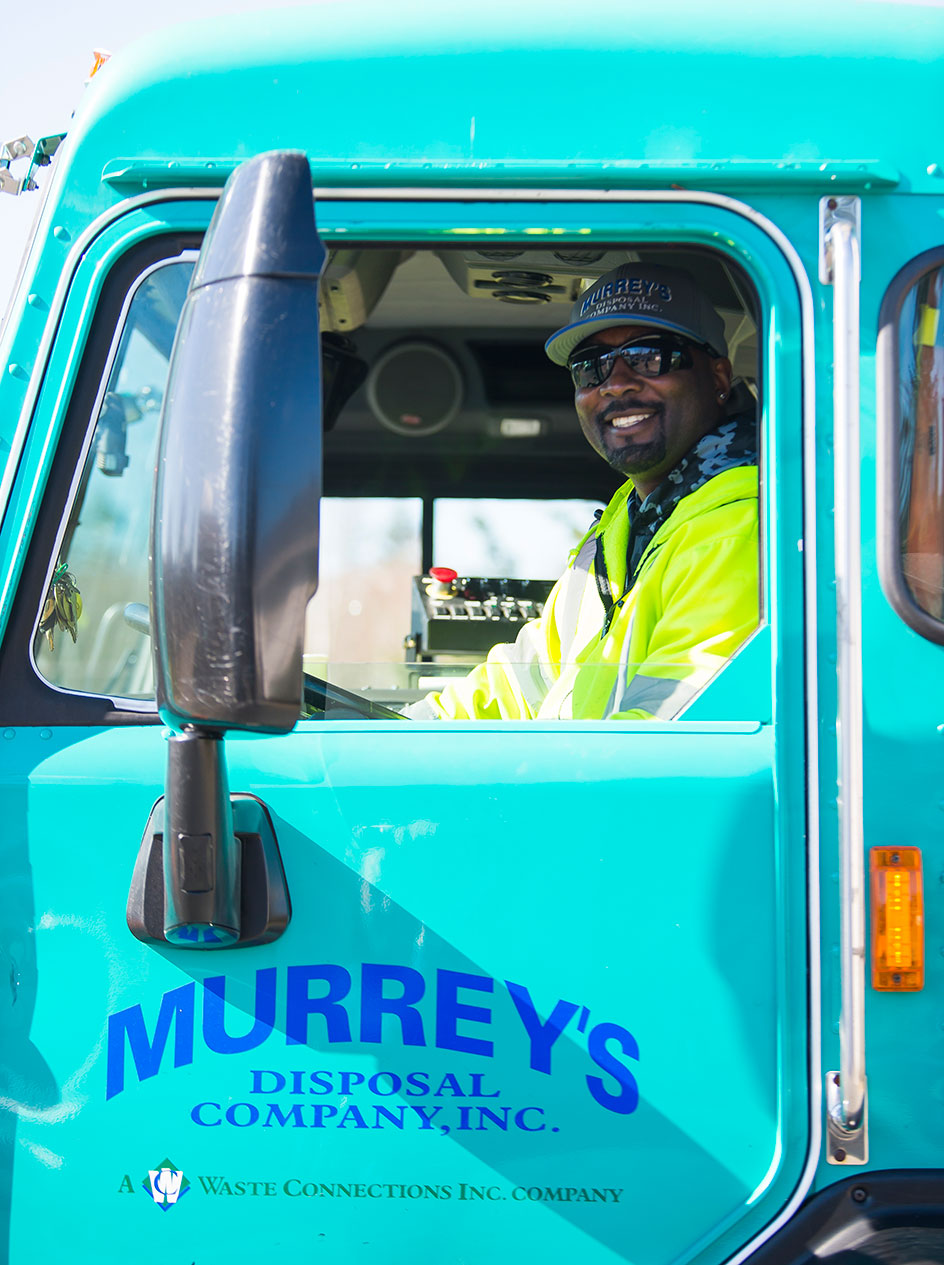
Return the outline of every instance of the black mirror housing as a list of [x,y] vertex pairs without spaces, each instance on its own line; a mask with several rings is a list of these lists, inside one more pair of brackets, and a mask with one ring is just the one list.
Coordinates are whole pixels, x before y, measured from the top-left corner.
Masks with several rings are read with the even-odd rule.
[[287,732],[300,715],[305,607],[316,590],[322,429],[317,289],[326,254],[316,230],[309,164],[303,153],[283,151],[260,155],[237,168],[227,183],[204,242],[177,332],[163,411],[151,535],[151,619],[158,705],[163,719],[174,728]]

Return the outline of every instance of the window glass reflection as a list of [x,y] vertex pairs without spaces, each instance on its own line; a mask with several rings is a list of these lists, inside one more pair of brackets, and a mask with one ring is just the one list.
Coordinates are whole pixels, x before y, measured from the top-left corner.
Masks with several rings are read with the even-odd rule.
[[900,418],[899,505],[902,573],[915,600],[923,610],[938,619],[944,617],[944,331],[940,319],[943,270],[938,269],[924,276],[910,291],[903,306],[899,329],[900,385],[899,414]]
[[[174,336],[193,266],[190,261],[169,263],[150,273],[136,288],[98,408],[94,433],[65,530],[34,646],[34,659],[41,674],[52,684],[70,690],[133,699],[150,699],[154,694],[149,640],[147,631],[149,520],[160,412]],[[72,598],[71,613],[62,603]]]
[[594,512],[603,506],[601,501],[580,500],[464,499],[436,499],[434,506],[434,559],[436,564],[451,567],[462,575],[485,576],[503,576],[527,579],[556,579],[564,569],[569,552],[574,548],[592,523]]

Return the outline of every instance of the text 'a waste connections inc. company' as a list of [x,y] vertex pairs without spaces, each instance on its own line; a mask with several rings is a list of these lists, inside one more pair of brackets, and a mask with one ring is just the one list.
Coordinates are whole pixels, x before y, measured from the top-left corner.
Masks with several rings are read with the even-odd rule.
[[[636,1110],[640,1098],[636,1079],[625,1060],[639,1061],[638,1044],[629,1029],[612,1022],[591,1022],[589,1008],[563,999],[540,1009],[526,986],[470,973],[439,969],[430,983],[418,970],[403,965],[363,963],[356,996],[353,974],[341,965],[325,964],[264,968],[256,971],[252,1027],[236,1037],[228,1033],[224,1018],[241,1012],[227,1001],[227,976],[215,976],[202,981],[202,1026],[197,1028],[197,983],[191,982],[163,994],[149,1025],[141,1004],[108,1016],[107,1099],[126,1090],[127,1052],[137,1081],[158,1075],[171,1051],[173,1068],[191,1065],[198,1040],[208,1051],[225,1056],[261,1049],[274,1036],[278,1015],[286,1046],[378,1046],[448,1050],[500,1062],[503,1074],[512,1071],[511,1061],[517,1049],[526,1049],[529,1069],[552,1076],[554,1047],[563,1035],[585,1047],[588,1064],[579,1081],[590,1098],[607,1111],[626,1116]],[[377,1096],[402,1092],[405,1097],[433,1097],[432,1077],[420,1071],[400,1076],[398,1089],[390,1090],[392,1073],[377,1073],[388,1078],[373,1088]],[[308,1087],[308,1094],[329,1093],[314,1080]],[[239,1126],[253,1122],[247,1109],[245,1120],[227,1122]]]
[[235,1180],[218,1175],[198,1175],[196,1188],[208,1196],[229,1197],[269,1197],[316,1198],[327,1201],[394,1199],[412,1201],[427,1200],[467,1202],[584,1203],[617,1205],[622,1202],[625,1188],[562,1186],[507,1186],[459,1182],[430,1184],[377,1181],[365,1182],[325,1182],[294,1177],[283,1181],[261,1180]]

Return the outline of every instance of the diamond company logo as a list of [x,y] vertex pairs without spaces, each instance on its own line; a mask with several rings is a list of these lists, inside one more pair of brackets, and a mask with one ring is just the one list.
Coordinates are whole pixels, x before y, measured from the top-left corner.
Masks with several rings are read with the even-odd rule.
[[185,1177],[183,1171],[176,1168],[170,1160],[166,1158],[154,1169],[149,1170],[142,1182],[142,1188],[164,1212],[177,1203],[190,1188],[190,1184]]

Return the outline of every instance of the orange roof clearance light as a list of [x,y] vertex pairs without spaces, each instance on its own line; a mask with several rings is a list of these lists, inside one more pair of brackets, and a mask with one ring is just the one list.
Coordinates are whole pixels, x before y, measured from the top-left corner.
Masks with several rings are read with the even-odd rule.
[[872,987],[880,991],[918,991],[924,987],[924,941],[922,864],[920,848],[910,847],[875,847],[870,850],[870,877],[872,933]]
[[87,79],[91,80],[112,55],[110,51],[103,49],[97,48],[93,50],[93,63]]

